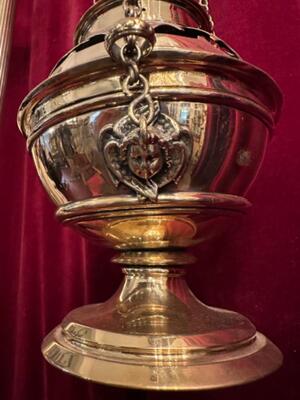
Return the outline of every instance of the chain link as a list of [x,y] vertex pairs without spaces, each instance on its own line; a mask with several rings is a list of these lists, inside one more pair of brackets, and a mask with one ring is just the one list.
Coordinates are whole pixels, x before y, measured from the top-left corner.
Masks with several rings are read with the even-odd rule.
[[200,5],[204,7],[208,10],[209,8],[209,4],[208,0],[199,0]]
[[[152,122],[155,113],[153,100],[150,93],[149,84],[148,79],[140,73],[139,64],[143,56],[141,48],[140,35],[134,31],[131,31],[123,36],[125,43],[121,49],[120,56],[120,60],[126,68],[127,72],[126,76],[122,78],[122,91],[128,96],[133,98],[128,108],[128,115],[133,122],[140,127],[141,131],[147,130],[147,126]],[[125,17],[130,19],[135,18],[140,19],[143,9],[141,0],[123,0],[123,6]],[[199,5],[202,6],[213,23],[209,11],[209,7],[208,0],[199,0]]]
[[[122,47],[121,51],[120,58],[127,70],[127,75],[122,80],[122,89],[125,94],[133,98],[128,108],[128,115],[135,124],[139,126],[141,132],[147,132],[147,127],[152,121],[155,115],[154,103],[150,93],[149,81],[144,75],[140,73],[139,64],[140,61],[143,56],[142,51],[139,45],[138,36],[131,34],[125,37],[126,44]],[[123,0],[123,7],[126,18],[140,18],[143,9],[141,0]]]
[[212,17],[210,13],[209,2],[209,0],[199,0],[199,4],[204,8],[209,18],[212,29],[213,31],[214,29],[214,22]]
[[141,0],[123,0],[123,8],[125,13],[125,17],[132,17],[136,18],[140,17],[143,10]]
[[[142,4],[141,0],[123,0],[123,7],[125,14],[126,17],[140,17],[143,10]],[[214,23],[212,17],[210,13],[209,2],[209,0],[198,0],[200,5],[204,8],[208,15],[211,23],[213,27]]]
[[140,72],[141,61],[151,53],[156,41],[156,34],[152,25],[141,17],[143,10],[141,0],[123,0],[123,7],[126,18],[122,20],[108,32],[105,38],[105,46],[108,53],[114,61],[126,69],[125,75],[120,78],[121,88],[129,103],[126,115],[122,116],[115,124],[104,127],[100,134],[107,166],[115,179],[135,191],[142,201],[147,199],[153,202],[157,201],[160,188],[172,182],[177,183],[183,175],[187,161],[192,151],[192,134],[169,115],[161,112],[159,100],[154,100],[150,92],[149,78]]
[[130,97],[134,97],[134,98],[129,105],[128,110],[128,115],[135,124],[141,127],[145,125],[149,125],[153,120],[155,112],[153,99],[150,94],[149,80],[144,75],[140,73],[138,62],[142,56],[140,50],[135,57],[128,57],[126,49],[127,45],[122,47],[121,58],[124,64],[126,65],[128,73],[122,81],[122,89],[125,94]]

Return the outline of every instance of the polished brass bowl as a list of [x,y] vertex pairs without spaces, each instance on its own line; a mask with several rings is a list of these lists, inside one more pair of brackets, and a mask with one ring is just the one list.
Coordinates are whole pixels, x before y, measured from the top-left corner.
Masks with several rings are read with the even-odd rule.
[[[105,34],[122,16],[121,1],[97,1],[82,19],[76,33],[76,45],[55,67],[48,78],[30,93],[21,105],[18,118],[19,126],[25,136],[42,183],[58,208],[57,215],[60,220],[77,228],[86,235],[123,251],[114,260],[125,266],[125,281],[119,292],[106,303],[82,308],[72,312],[58,328],[45,339],[43,350],[45,357],[56,366],[84,378],[115,385],[154,389],[202,389],[229,386],[254,380],[276,369],[281,362],[281,355],[277,348],[261,335],[247,319],[237,314],[207,307],[194,298],[186,286],[180,265],[190,263],[192,258],[180,250],[211,238],[220,232],[232,216],[241,215],[250,203],[243,197],[257,175],[281,107],[281,94],[276,84],[267,74],[242,60],[225,42],[215,36],[209,16],[203,7],[193,0],[187,1],[155,0],[145,3],[143,18],[151,24],[156,34],[156,43],[152,54],[140,64],[142,72],[149,79],[151,94],[163,113],[174,119],[190,133],[189,154],[181,179],[161,187],[155,201],[139,196],[126,184],[114,182],[104,157],[101,142],[104,127],[127,115],[129,99],[123,92],[120,77],[125,72],[109,56],[104,46]],[[141,167],[141,161],[136,157],[133,162]],[[183,26],[188,16],[189,26]]]

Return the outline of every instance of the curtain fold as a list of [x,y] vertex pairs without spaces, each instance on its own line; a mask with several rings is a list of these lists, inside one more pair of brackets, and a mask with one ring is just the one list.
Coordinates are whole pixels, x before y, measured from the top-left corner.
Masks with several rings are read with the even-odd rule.
[[214,16],[217,34],[223,38],[247,60],[263,68],[278,81],[285,95],[285,108],[274,139],[270,144],[262,171],[248,197],[255,205],[248,215],[239,222],[235,229],[216,241],[198,247],[193,251],[199,258],[198,264],[188,270],[191,288],[199,298],[209,304],[238,311],[247,316],[284,351],[285,365],[280,371],[265,380],[242,387],[207,393],[174,394],[141,392],[111,388],[85,382],[54,369],[43,360],[40,350],[41,339],[72,309],[87,303],[105,301],[116,290],[121,278],[120,268],[110,264],[111,251],[86,242],[79,234],[61,226],[55,218],[55,210],[39,181],[30,156],[26,153],[24,140],[18,131],[15,120],[19,104],[28,91],[45,79],[54,65],[73,46],[73,32],[83,12],[92,4],[92,0],[17,0],[10,66],[0,130],[1,235],[0,246],[1,275],[0,280],[0,400],[42,400],[70,399],[75,400],[152,399],[218,399],[226,400],[263,398],[275,400],[293,400],[299,398],[300,389],[298,381],[300,342],[299,291],[300,265],[300,192],[299,177],[300,165],[299,148],[300,144],[298,111],[300,70],[299,43],[300,4],[297,0],[265,2],[254,0],[211,0],[211,9]]
[[2,0],[0,4],[0,55],[1,53],[0,62],[0,114],[1,114],[3,98],[5,89],[7,71],[10,51],[13,21],[14,17],[14,12],[15,0]]

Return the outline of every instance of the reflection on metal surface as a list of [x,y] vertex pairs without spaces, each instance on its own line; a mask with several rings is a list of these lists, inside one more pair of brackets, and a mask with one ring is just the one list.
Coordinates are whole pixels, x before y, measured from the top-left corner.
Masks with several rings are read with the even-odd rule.
[[[186,170],[177,186],[168,186],[168,192],[188,191],[232,193],[242,195],[251,183],[260,165],[268,139],[268,131],[265,125],[247,113],[224,106],[189,102],[164,102],[161,105],[162,110],[176,120],[191,133],[193,141],[191,145],[192,153],[186,164]],[[101,127],[109,125],[126,114],[126,106],[101,110],[71,118],[46,130],[36,141],[33,147],[33,155],[42,181],[58,204],[85,199],[92,197],[116,195],[119,193],[130,194],[131,190],[122,187],[118,189],[111,182],[99,145],[99,134]],[[246,167],[236,162],[242,148],[252,153],[251,164]]]
[[145,263],[149,266],[153,267],[158,265],[162,267],[169,266],[173,266],[188,265],[196,262],[196,258],[190,254],[184,251],[125,251],[114,257],[112,261],[119,264],[123,265],[136,266],[145,265]]
[[[50,363],[74,375],[114,385],[144,389],[167,390],[186,390],[207,389],[230,386],[256,379],[263,376],[281,362],[281,353],[265,337],[255,331],[255,327],[244,317],[235,313],[208,307],[199,302],[187,288],[183,269],[164,269],[154,268],[124,268],[125,279],[117,293],[107,303],[86,306],[73,311],[67,316],[60,327],[53,331],[43,343],[43,353]],[[272,357],[272,368],[268,357]]]
[[[198,0],[141,0],[143,11],[141,15],[143,19],[149,21],[154,25],[161,22],[172,24],[177,24],[181,26],[199,27],[205,31],[209,32],[213,32],[213,26],[211,18],[205,6],[200,6]],[[98,0],[93,7],[89,9],[80,22],[75,35],[75,44],[83,42],[89,38],[101,32],[105,32],[108,30],[124,17],[124,10],[122,4],[122,0]]]
[[144,20],[125,20],[121,1],[99,0],[82,18],[76,33],[76,46],[56,66],[48,78],[30,93],[21,105],[18,120],[44,187],[58,207],[57,216],[62,222],[75,228],[85,235],[122,251],[113,259],[124,266],[125,279],[118,292],[108,302],[83,307],[70,313],[59,327],[49,334],[43,345],[43,353],[49,362],[61,369],[83,378],[113,385],[161,390],[186,390],[219,388],[249,382],[267,375],[280,366],[282,359],[280,351],[254,328],[247,319],[235,313],[205,306],[196,299],[187,287],[182,266],[194,262],[194,258],[185,252],[185,248],[210,239],[221,233],[232,220],[246,211],[250,204],[244,197],[258,172],[270,137],[279,115],[282,99],[278,87],[268,75],[244,61],[226,44],[215,36],[206,1],[186,0],[142,0],[143,11],[135,0],[126,3],[128,14]]

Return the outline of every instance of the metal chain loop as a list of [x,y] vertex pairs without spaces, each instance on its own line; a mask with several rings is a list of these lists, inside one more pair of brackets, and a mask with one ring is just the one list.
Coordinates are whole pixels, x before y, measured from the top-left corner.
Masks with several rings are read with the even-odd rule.
[[209,0],[199,0],[199,4],[205,9],[210,21],[212,28],[213,30],[214,26],[214,22],[212,17],[210,13],[209,2]]
[[209,6],[208,0],[199,0],[200,5],[204,7],[208,10]]
[[[116,54],[115,60],[122,63],[126,68],[127,72],[125,76],[121,78],[121,82],[123,93],[127,96],[133,98],[128,108],[128,115],[131,120],[135,124],[145,133],[149,124],[151,124],[155,116],[155,109],[153,100],[150,94],[149,82],[147,78],[140,73],[139,64],[142,58],[148,56],[152,49],[155,42],[155,34],[151,26],[140,18],[141,14],[143,10],[141,0],[123,0],[123,7],[125,15],[127,19],[108,34],[106,38],[106,44],[108,52],[112,55]],[[121,39],[124,43],[117,52],[113,52],[117,47],[117,41]]]
[[[155,113],[154,108],[154,103],[149,90],[149,83],[146,77],[140,73],[139,64],[142,58],[148,56],[152,50],[155,42],[155,33],[151,26],[145,21],[140,18],[143,11],[142,0],[123,0],[123,7],[126,20],[115,27],[106,37],[106,48],[109,53],[117,62],[121,63],[126,67],[127,73],[125,77],[121,78],[121,82],[123,93],[129,97],[135,97],[130,104],[128,110],[128,115],[133,122],[140,127],[140,119],[144,119],[148,125],[152,122]],[[198,0],[200,6],[204,8],[210,19],[208,0]],[[117,44],[123,40],[123,45]]]
[[192,152],[193,138],[188,129],[161,110],[159,100],[154,101],[150,92],[149,78],[140,72],[140,62],[151,53],[156,42],[156,33],[152,24],[141,18],[142,9],[140,0],[123,0],[123,6],[126,18],[118,22],[107,34],[105,38],[105,46],[108,53],[115,62],[127,69],[125,75],[120,77],[121,88],[129,103],[126,114],[121,116],[115,123],[104,127],[100,132],[100,143],[105,155],[105,163],[111,174],[114,183],[121,182],[136,193],[141,201],[149,200],[153,202],[158,201],[159,189],[173,182],[177,183],[182,177],[189,158]]
[[[122,89],[125,95],[132,97],[138,95],[130,104],[128,108],[128,114],[130,118],[136,125],[140,125],[141,120],[143,117],[148,125],[152,122],[155,113],[153,100],[150,94],[149,80],[145,76],[140,73],[138,65],[135,61],[131,59],[126,59],[124,56],[124,62],[127,67],[128,74],[125,78],[122,83]],[[143,108],[144,110],[143,112],[139,111]]]
[[125,14],[126,17],[131,17],[138,18],[140,17],[143,10],[142,3],[141,5],[141,0],[123,0],[123,7]]
[[[149,87],[146,87],[141,95],[134,99],[130,104],[128,110],[128,114],[131,119],[136,125],[140,125],[142,117],[146,120],[147,125],[151,124],[155,115],[155,110],[153,100],[150,94],[149,93]],[[141,112],[140,113],[141,106],[145,107],[145,111]]]

